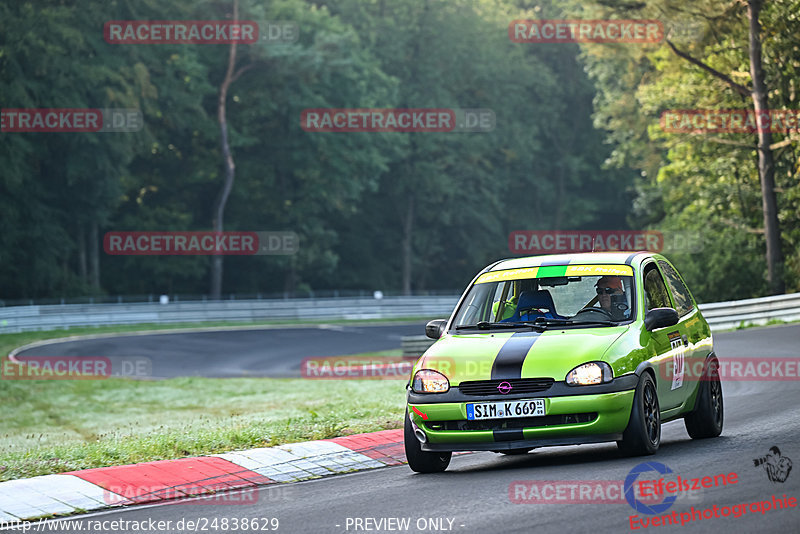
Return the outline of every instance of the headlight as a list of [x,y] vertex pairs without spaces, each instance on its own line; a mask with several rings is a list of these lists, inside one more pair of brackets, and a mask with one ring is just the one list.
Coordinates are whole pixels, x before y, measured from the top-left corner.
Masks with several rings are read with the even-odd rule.
[[607,363],[603,362],[589,362],[576,367],[569,372],[566,377],[566,383],[571,386],[588,385],[599,384],[609,382],[613,379],[613,371]]
[[433,370],[424,369],[416,372],[412,384],[412,390],[417,393],[443,393],[448,391],[450,387],[448,379],[442,374]]

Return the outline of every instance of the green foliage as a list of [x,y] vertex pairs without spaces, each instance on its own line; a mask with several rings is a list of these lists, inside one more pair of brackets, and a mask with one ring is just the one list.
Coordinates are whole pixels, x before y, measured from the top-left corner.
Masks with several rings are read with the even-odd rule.
[[[607,45],[584,45],[583,58],[597,89],[595,125],[607,127],[609,141],[616,147],[609,163],[618,168],[640,169],[643,177],[635,183],[637,194],[629,220],[634,227],[703,232],[704,247],[700,253],[676,256],[675,261],[698,299],[706,302],[760,296],[767,292],[760,181],[758,176],[755,134],[722,133],[716,134],[665,133],[659,125],[660,112],[670,109],[750,109],[753,102],[732,90],[728,84],[677,55],[665,44],[621,47],[612,51]],[[747,14],[745,4],[721,5],[717,2],[660,0],[629,9],[612,2],[575,6],[572,11],[585,18],[615,18],[660,19],[668,36],[679,49],[733,79],[738,84],[750,87]],[[764,62],[771,109],[798,109],[797,78],[800,22],[797,1],[768,2],[761,15]],[[797,252],[800,213],[798,208],[800,157],[797,152],[797,140],[786,139],[786,134],[773,134],[773,143],[785,145],[775,150],[776,186],[786,268],[787,291],[800,291],[800,257]]]
[[[663,108],[741,107],[747,104],[721,82],[671,53],[665,45],[518,44],[507,39],[508,22],[522,18],[660,18],[680,47],[742,83],[748,83],[745,22],[741,6],[667,1],[643,4],[530,3],[507,0],[319,0],[240,1],[240,19],[295,22],[300,30],[297,42],[239,45],[236,66],[249,69],[229,88],[227,118],[237,175],[225,216],[226,230],[292,230],[300,236],[300,252],[293,256],[226,257],[224,293],[307,293],[317,289],[457,289],[482,265],[509,254],[506,237],[513,230],[617,228],[701,229],[707,233],[705,252],[679,259],[698,297],[704,300],[756,295],[762,290],[760,195],[752,140],[729,134],[720,140],[660,132],[657,119]],[[223,20],[231,18],[233,0],[109,2],[44,0],[39,3],[0,1],[0,105],[4,108],[35,107],[138,108],[146,125],[140,132],[91,134],[3,133],[0,148],[0,262],[0,298],[9,299],[103,294],[207,293],[209,257],[109,256],[102,252],[102,234],[114,230],[209,230],[223,171],[217,110],[219,88],[227,67],[228,45],[118,45],[105,42],[101,30],[106,20]],[[494,110],[497,128],[487,133],[324,133],[303,131],[298,120],[304,108],[477,108]],[[797,108],[798,28],[796,1],[769,2],[763,13],[764,50],[773,107]],[[775,152],[789,288],[800,287],[800,242],[796,143],[789,142]],[[687,21],[699,23],[704,31],[692,37],[673,32]],[[707,280],[707,264],[727,274],[729,281]]]

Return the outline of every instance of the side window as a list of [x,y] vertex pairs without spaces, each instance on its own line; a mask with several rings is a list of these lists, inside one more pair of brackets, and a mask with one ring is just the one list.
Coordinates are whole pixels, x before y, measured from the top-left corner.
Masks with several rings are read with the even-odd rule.
[[653,308],[668,307],[672,307],[662,276],[653,262],[645,268],[644,281],[644,286],[646,301],[646,312]]
[[514,297],[514,292],[513,281],[498,283],[493,297],[492,312],[489,321],[494,322],[509,318],[514,315],[516,308],[516,300]]
[[494,288],[492,284],[480,284],[474,286],[463,303],[459,310],[455,320],[456,324],[474,324],[481,320],[486,320],[491,310],[492,298],[494,292]]
[[683,316],[692,311],[694,307],[691,296],[688,289],[681,279],[676,270],[667,262],[659,260],[658,263],[665,275],[667,283],[669,286],[675,301],[676,306],[679,316]]

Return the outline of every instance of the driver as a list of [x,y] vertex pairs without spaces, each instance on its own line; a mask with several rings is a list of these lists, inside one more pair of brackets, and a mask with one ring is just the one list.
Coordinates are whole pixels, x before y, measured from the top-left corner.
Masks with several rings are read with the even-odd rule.
[[600,307],[609,313],[616,319],[620,318],[626,314],[628,308],[626,302],[623,283],[621,278],[617,276],[603,276],[596,282],[596,290]]

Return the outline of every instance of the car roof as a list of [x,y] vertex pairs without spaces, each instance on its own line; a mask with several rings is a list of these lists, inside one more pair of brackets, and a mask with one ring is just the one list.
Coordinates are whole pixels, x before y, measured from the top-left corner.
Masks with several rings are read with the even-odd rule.
[[640,266],[647,257],[661,257],[647,250],[638,252],[601,252],[546,255],[512,258],[501,260],[489,266],[484,272],[551,265],[578,265],[585,264],[589,265],[600,264],[621,264],[630,265],[635,269]]

